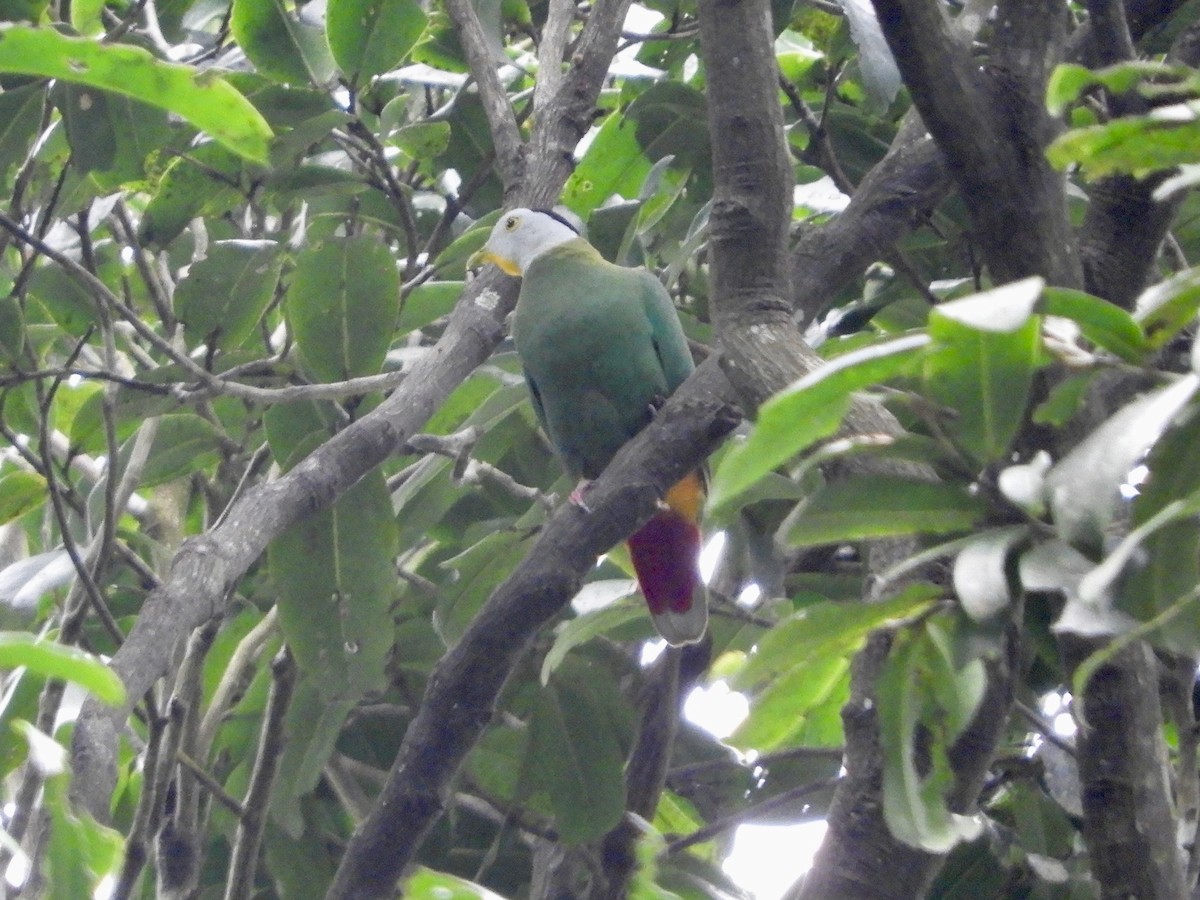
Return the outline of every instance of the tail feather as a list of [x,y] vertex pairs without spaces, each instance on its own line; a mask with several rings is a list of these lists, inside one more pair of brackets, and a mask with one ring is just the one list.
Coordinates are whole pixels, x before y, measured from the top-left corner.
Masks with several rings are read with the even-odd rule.
[[707,623],[707,597],[698,567],[702,538],[697,521],[703,497],[703,482],[699,472],[687,477],[669,492],[666,499],[668,508],[658,513],[629,538],[628,542],[634,569],[656,627],[663,638],[673,645],[691,643],[702,639]]

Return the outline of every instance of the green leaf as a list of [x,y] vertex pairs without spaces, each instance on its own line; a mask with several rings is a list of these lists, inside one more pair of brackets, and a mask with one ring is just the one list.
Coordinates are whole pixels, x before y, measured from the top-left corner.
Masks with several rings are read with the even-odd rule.
[[[27,669],[21,673],[13,672],[5,674],[6,690],[3,701],[0,705],[0,734],[8,735],[10,731],[18,731],[22,725],[37,718],[41,693],[45,689],[46,677]],[[0,776],[7,777],[25,762],[28,748],[18,740],[0,740]]]
[[0,476],[0,524],[8,522],[42,506],[48,497],[45,479],[37,473],[18,470]]
[[[1140,621],[1147,621],[1160,614],[1200,583],[1200,525],[1190,516],[1167,523],[1142,540],[1131,564],[1122,572],[1118,585],[1117,607]],[[1150,474],[1133,501],[1133,523],[1139,526],[1146,524],[1180,498],[1195,496],[1200,489],[1200,455],[1193,452],[1200,428],[1200,416],[1193,405],[1182,422],[1177,421],[1154,445],[1145,461]],[[1155,643],[1178,652],[1189,652],[1200,643],[1200,631],[1194,619],[1186,619],[1152,638]]]
[[106,665],[96,657],[77,648],[35,638],[33,635],[21,632],[0,632],[0,669],[11,670],[22,666],[45,677],[63,679],[79,684],[105,703],[117,706],[125,701],[124,686],[119,677]]
[[462,878],[419,866],[405,883],[400,895],[410,900],[497,900],[497,895],[481,886]]
[[1114,119],[1103,124],[1073,129],[1059,136],[1046,148],[1046,156],[1055,167],[1064,169],[1073,164],[1078,164],[1085,177],[1093,181],[1115,174],[1124,173],[1140,178],[1157,171],[1200,161],[1200,120],[1197,116],[1197,100],[1154,108],[1144,115]]
[[[68,798],[69,775],[64,773],[49,779],[44,789],[43,802],[50,815],[49,839],[46,855],[46,871],[49,887],[40,894],[46,900],[74,900],[94,896],[106,876],[112,877],[120,865],[126,842],[120,833],[97,822],[87,813],[76,815]],[[30,725],[26,730],[27,740],[37,731]]]
[[104,44],[85,38],[70,37],[48,28],[35,28],[17,25],[0,32],[0,71],[52,78],[121,94],[179,115],[235,153],[255,161],[265,162],[272,133],[268,123],[244,97],[212,71],[199,71],[195,67],[163,62],[141,48],[123,44]]
[[984,517],[987,505],[961,485],[941,482],[926,482],[885,475],[862,475],[824,485],[792,512],[780,527],[780,538],[793,546],[838,543],[922,533],[938,534],[968,530]]
[[769,472],[816,442],[835,432],[849,407],[853,393],[904,372],[931,341],[927,335],[910,335],[846,354],[812,372],[762,405],[754,428],[745,442],[732,444],[718,467],[712,482],[709,498],[710,514],[721,515],[730,512],[736,499]]
[[885,819],[893,836],[909,845],[935,853],[947,853],[960,839],[973,837],[979,829],[973,820],[953,814],[946,805],[955,780],[946,753],[981,701],[985,680],[982,663],[977,659],[961,668],[954,664],[946,640],[939,640],[932,622],[927,622],[918,632],[898,632],[878,681],[879,724],[884,760],[883,800]]
[[730,745],[745,751],[769,752],[798,743],[796,738],[803,733],[809,717],[828,704],[840,710],[849,696],[849,670],[851,653],[838,652],[839,648],[833,652],[825,652],[789,670],[769,685],[755,698],[749,715],[727,740]]
[[401,306],[397,328],[397,333],[402,334],[424,327],[452,310],[464,288],[464,282],[456,281],[429,281],[416,286],[404,300]]
[[319,444],[331,435],[333,414],[327,405],[308,401],[273,404],[264,415],[264,426],[268,443],[275,461],[285,472],[293,467]]
[[[1139,549],[1147,538],[1167,527],[1180,522],[1187,522],[1200,513],[1200,491],[1196,491],[1179,499],[1171,501],[1147,520],[1133,529],[1116,544],[1099,565],[1085,575],[1081,581],[1079,589],[1080,598],[1086,602],[1099,602],[1116,583],[1131,562],[1139,556]],[[1194,589],[1197,581],[1184,584],[1185,593]],[[1170,599],[1173,603],[1181,594],[1177,594]]]
[[613,113],[606,118],[586,152],[568,179],[562,194],[562,202],[585,220],[598,207],[615,194],[628,198],[636,197],[640,187],[651,167],[651,161],[644,156],[636,137],[634,124]]
[[810,39],[800,32],[784,29],[776,39],[774,48],[777,64],[783,77],[792,82],[801,82],[816,63],[825,58],[825,54],[815,47]]
[[1074,64],[1061,64],[1053,71],[1047,85],[1047,107],[1053,115],[1059,116],[1087,90],[1095,86],[1102,86],[1117,94],[1127,93],[1143,86],[1151,89],[1148,94],[1164,82],[1186,80],[1194,74],[1187,67],[1146,60],[1130,60],[1094,70]]
[[72,0],[70,7],[70,16],[71,24],[77,32],[84,36],[95,37],[103,33],[104,28],[101,16],[106,0]]
[[275,80],[301,87],[311,84],[322,86],[327,85],[333,74],[333,60],[321,30],[299,21],[285,9],[282,0],[234,0],[229,27],[242,50],[259,71]]
[[[0,297],[0,362],[9,365],[15,365],[20,361],[20,357],[25,345],[25,316],[20,301],[14,295]],[[0,94],[0,100],[5,95]]]
[[918,616],[929,608],[934,598],[940,595],[935,587],[914,586],[895,598],[875,604],[820,602],[807,605],[780,622],[762,635],[746,664],[731,680],[731,687],[737,690],[749,690],[804,662],[809,655],[836,648],[849,655],[857,652],[868,634],[884,625]]
[[1110,526],[1124,502],[1119,491],[1132,470],[1165,427],[1191,399],[1200,385],[1200,376],[1190,374],[1171,384],[1132,401],[1099,426],[1051,469],[1046,476],[1047,495],[1055,524],[1062,536],[1071,543],[1086,550],[1101,551]]
[[90,172],[96,184],[106,190],[115,190],[122,187],[140,187],[149,172],[160,169],[166,163],[160,158],[179,131],[171,125],[168,111],[155,108],[127,97],[72,85],[63,85],[62,93],[68,102],[62,104],[72,155],[72,164]]
[[1134,319],[1142,328],[1151,347],[1155,349],[1162,347],[1178,333],[1193,323],[1200,308],[1200,267],[1194,267],[1182,271],[1146,289],[1137,300]]
[[229,211],[243,199],[239,186],[243,170],[243,162],[223,146],[212,143],[200,146],[171,162],[165,171],[156,191],[147,206],[139,226],[139,241],[165,247],[179,235],[192,219],[202,215],[218,215]]
[[60,328],[72,337],[80,337],[91,327],[99,323],[96,304],[91,294],[82,284],[56,264],[48,264],[36,267],[29,280],[29,291],[41,304]]
[[[389,142],[406,154],[411,160],[418,161],[431,159],[445,152],[449,144],[451,133],[451,128],[448,122],[431,122],[416,122],[402,127],[389,135]],[[411,101],[405,97],[401,97],[392,103],[403,101],[406,105]],[[381,121],[388,111],[389,105],[381,115]]]
[[669,156],[673,158],[672,165],[678,168],[704,173],[704,181],[711,177],[711,154],[707,118],[707,100],[703,92],[680,82],[666,80],[657,82],[636,97],[624,113],[625,119],[635,125],[635,136],[644,156],[653,164]]
[[324,672],[307,672],[300,676],[285,718],[283,747],[271,800],[272,813],[296,840],[303,834],[303,818],[290,815],[298,799],[314,790],[333,751],[347,717],[357,702],[357,698],[330,699],[327,687],[322,683],[325,677]]
[[191,265],[186,277],[178,284],[174,298],[176,314],[185,327],[191,346],[207,342],[211,349],[231,350],[238,347],[249,337],[274,295],[283,261],[282,247],[274,241],[251,241],[234,240],[217,242],[210,246],[206,258]]
[[327,703],[358,699],[367,691],[381,689],[385,683],[384,665],[391,646],[391,601],[395,594],[396,527],[384,478],[376,469],[350,488],[333,506],[316,512],[291,527],[271,544],[267,555],[270,575],[279,592],[280,626],[301,672],[318,680]]
[[[568,621],[556,634],[554,643],[544,658],[541,669],[541,681],[543,685],[547,683],[551,675],[563,661],[572,649],[637,619],[643,617],[643,606],[640,601],[635,603],[613,603]],[[636,581],[621,579],[615,589],[624,591],[619,596],[623,597],[633,595],[637,590]]]
[[1091,70],[1083,66],[1072,64],[1061,64],[1053,70],[1047,84],[1047,109],[1055,116],[1062,115],[1066,107],[1077,100],[1083,92],[1095,83],[1095,76]]
[[1131,363],[1140,364],[1150,349],[1142,329],[1130,314],[1114,304],[1084,292],[1065,288],[1048,287],[1043,290],[1043,304],[1040,310],[1046,314],[1069,318],[1077,324],[1085,338],[1100,347]]
[[373,77],[394,68],[410,51],[424,32],[427,20],[424,11],[412,0],[329,0],[326,19],[327,37],[334,59],[343,72],[354,82]]
[[448,646],[457,642],[474,616],[492,593],[509,575],[516,564],[526,553],[530,538],[528,534],[514,530],[503,530],[488,534],[459,554],[441,564],[441,568],[454,571],[455,577],[441,590],[434,616],[434,626]]
[[586,842],[602,836],[619,822],[624,812],[625,790],[623,773],[624,759],[621,745],[612,729],[604,726],[607,715],[573,667],[563,667],[540,693],[530,725],[530,754],[541,763],[534,772],[549,794],[560,839],[571,844]]
[[[332,882],[336,869],[336,862],[320,828],[310,823],[301,836],[294,839],[282,830],[268,826],[264,835],[265,871],[270,873],[275,895],[293,900],[323,900],[328,885]],[[301,810],[311,813],[313,808],[306,808]]]
[[[526,753],[529,735],[528,729],[522,724],[520,728],[498,726],[487,729],[471,750],[466,763],[466,771],[481,789],[506,800],[519,801],[528,799],[530,766]],[[547,805],[544,812],[549,816],[549,810]]]
[[306,248],[298,254],[287,298],[288,321],[305,363],[320,381],[333,382],[379,373],[391,341],[397,318],[399,295],[399,277],[393,257],[389,249],[372,237],[360,236],[332,240]]
[[216,463],[218,459],[219,433],[213,424],[193,413],[188,412],[161,416],[152,449],[146,463],[141,482],[142,486],[152,486],[176,479],[204,469]]
[[1077,412],[1086,398],[1088,390],[1095,376],[1095,371],[1086,371],[1079,374],[1067,377],[1058,382],[1050,391],[1049,396],[1036,407],[1031,417],[1032,421],[1037,424],[1059,427],[1066,424]]
[[925,356],[925,391],[954,413],[940,423],[946,434],[981,466],[1004,457],[1024,417],[1040,344],[1040,320],[1032,314],[1044,282],[1039,278],[1032,278],[936,307],[929,316],[929,334],[938,344]]
[[24,161],[31,145],[38,133],[46,94],[42,85],[34,84],[3,91],[0,95],[0,180],[5,179],[12,166]]
[[[344,198],[363,195],[370,187],[360,174],[322,165],[303,165],[292,167],[290,161],[286,170],[273,172],[264,186],[273,200],[282,207],[298,201],[311,201],[326,198]],[[290,159],[290,154],[281,152],[284,140],[275,145],[281,157]],[[310,144],[302,134],[296,138]],[[341,114],[335,113],[329,117],[343,118]],[[296,132],[290,132],[286,137],[291,138]]]
[[[753,697],[749,716],[727,741],[735,747],[763,752],[801,743],[812,745],[810,730],[811,721],[831,712],[834,720],[848,695],[850,662],[871,632],[885,625],[919,615],[933,605],[936,589],[918,586],[889,601],[869,605],[827,602],[810,604],[764,633],[743,667],[730,678],[731,689],[754,692],[765,684],[765,688]],[[833,742],[840,740],[840,728]]]

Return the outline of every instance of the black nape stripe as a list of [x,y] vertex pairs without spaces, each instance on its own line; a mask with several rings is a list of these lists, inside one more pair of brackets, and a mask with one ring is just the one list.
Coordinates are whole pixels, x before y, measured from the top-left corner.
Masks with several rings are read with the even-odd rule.
[[554,210],[543,208],[534,208],[533,211],[543,214],[559,222],[567,227],[573,232],[579,235],[580,231],[575,225],[562,215]]

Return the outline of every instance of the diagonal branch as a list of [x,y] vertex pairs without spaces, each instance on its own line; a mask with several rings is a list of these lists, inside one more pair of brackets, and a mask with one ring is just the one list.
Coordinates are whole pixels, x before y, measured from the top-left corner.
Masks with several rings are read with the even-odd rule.
[[493,715],[495,701],[530,638],[568,603],[597,558],[651,517],[664,491],[701,463],[737,422],[730,388],[713,361],[700,367],[667,403],[651,424],[621,452],[588,491],[589,513],[567,503],[550,519],[529,554],[489,599],[460,640],[437,664],[416,718],[411,723],[389,777],[371,813],[352,838],[328,895],[329,900],[365,900],[395,896],[396,882],[443,808],[452,778]]
[[935,142],[925,134],[908,139],[902,131],[886,155],[862,180],[846,208],[828,221],[805,232],[792,251],[792,297],[796,319],[802,326],[822,315],[843,285],[860,276],[869,264],[888,255],[890,249],[907,234],[922,225],[952,186],[943,157]]
[[467,0],[446,0],[445,6],[451,18],[467,59],[472,76],[476,82],[495,148],[497,167],[508,193],[519,183],[523,175],[524,142],[521,138],[514,110],[497,73],[498,59],[489,44],[473,5]]
[[[471,283],[460,299],[441,338],[392,395],[377,408],[313,451],[305,460],[276,481],[246,492],[212,530],[185,543],[172,561],[168,579],[148,596],[134,628],[111,662],[131,697],[139,697],[175,666],[184,640],[191,630],[222,611],[233,588],[274,538],[295,522],[328,505],[415,434],[468,374],[489,356],[502,336],[504,319],[516,303],[516,283],[492,271]],[[570,135],[590,116],[616,45],[629,0],[598,3],[585,26],[572,68],[556,101],[538,128],[538,134]],[[72,741],[73,800],[101,819],[106,818],[115,778],[117,738],[130,706],[108,707],[89,699],[81,712]],[[570,159],[551,149],[558,144],[543,138],[534,145],[530,178],[519,188],[517,200],[532,206],[554,202],[570,170]]]
[[[128,697],[138,698],[173,668],[189,631],[221,612],[238,581],[278,535],[293,523],[328,505],[419,430],[449,394],[491,351],[502,334],[504,316],[515,302],[514,284],[497,275],[479,279],[469,286],[433,352],[421,359],[401,387],[381,406],[313,451],[305,460],[276,481],[253,488],[235,503],[218,526],[186,542],[174,557],[168,578],[148,596],[132,632],[113,658],[112,666],[125,684]],[[106,815],[115,777],[116,739],[130,706],[108,707],[89,699],[82,710],[73,739],[73,797],[99,818]]]
[[550,0],[546,22],[543,30],[538,59],[539,70],[534,92],[533,109],[535,121],[539,120],[545,108],[559,96],[564,79],[562,67],[575,9],[573,0]]

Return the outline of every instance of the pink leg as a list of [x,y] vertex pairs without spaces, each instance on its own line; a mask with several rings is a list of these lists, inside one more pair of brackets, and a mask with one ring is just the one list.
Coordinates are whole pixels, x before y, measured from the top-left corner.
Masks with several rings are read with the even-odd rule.
[[591,512],[584,499],[584,495],[591,485],[591,481],[585,478],[580,480],[569,496],[569,502],[578,507],[586,513]]

